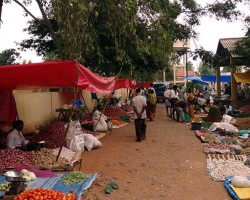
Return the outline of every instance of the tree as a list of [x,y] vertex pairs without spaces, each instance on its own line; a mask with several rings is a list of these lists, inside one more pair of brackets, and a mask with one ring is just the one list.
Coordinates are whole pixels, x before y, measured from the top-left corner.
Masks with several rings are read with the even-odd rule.
[[7,65],[18,64],[18,60],[20,59],[20,53],[15,50],[17,49],[7,49],[3,51],[0,54],[0,66],[3,65]]
[[198,69],[200,74],[213,75],[216,73],[215,69],[203,64],[203,62],[199,67]]
[[[193,31],[194,26],[199,25],[201,17],[205,15],[215,16],[218,19],[223,19],[232,20],[241,15],[236,6],[236,4],[244,0],[226,0],[205,5],[204,7],[192,0],[168,1],[152,0],[107,0],[103,1],[93,0],[89,1],[85,0],[70,0],[66,1],[54,0],[50,1],[46,0],[36,0],[42,14],[43,18],[39,19],[33,16],[25,6],[32,2],[32,0],[24,0],[22,3],[17,0],[12,0],[24,8],[25,12],[33,18],[28,29],[32,27],[31,35],[36,37],[25,41],[20,45],[24,48],[35,48],[40,55],[47,55],[52,52],[60,59],[79,59],[82,64],[103,75],[116,75],[122,66],[123,71],[127,72],[131,69],[139,72],[144,70],[151,74],[170,66],[170,56],[173,52],[173,41],[196,37],[197,33]],[[204,51],[197,51],[195,55],[203,55],[207,63],[212,58],[209,53],[205,55]],[[184,18],[183,23],[176,21],[180,17]],[[42,27],[42,29],[36,29],[35,27]],[[11,2],[11,0],[7,0],[4,2]]]

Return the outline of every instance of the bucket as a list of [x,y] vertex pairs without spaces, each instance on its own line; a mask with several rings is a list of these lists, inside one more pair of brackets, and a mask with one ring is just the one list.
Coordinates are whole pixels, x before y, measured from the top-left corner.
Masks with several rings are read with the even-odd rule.
[[192,122],[191,126],[191,130],[201,130],[202,123]]

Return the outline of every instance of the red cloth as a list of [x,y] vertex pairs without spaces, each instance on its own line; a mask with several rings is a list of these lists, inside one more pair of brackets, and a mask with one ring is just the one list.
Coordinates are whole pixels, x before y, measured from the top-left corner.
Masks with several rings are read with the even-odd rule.
[[[27,64],[17,65],[12,65],[0,66],[0,89],[6,89],[10,90],[19,89],[25,89],[48,88],[74,88],[77,84],[80,89],[85,89],[89,91],[102,94],[111,93],[113,90],[115,83],[115,77],[106,78],[98,75],[74,61],[55,61],[53,62],[47,62]],[[77,71],[79,65],[78,81],[76,84],[77,76]]]
[[1,97],[0,100],[0,121],[4,121],[5,123],[5,125],[12,125],[12,123],[15,119],[16,121],[16,113],[17,113],[16,109],[15,102],[13,94],[11,90],[0,90]]
[[146,88],[150,87],[151,84],[153,84],[153,82],[147,82],[139,84],[133,86],[133,89],[139,88],[144,87],[142,88]]
[[116,80],[115,87],[114,85],[114,90],[120,89],[123,88],[127,88],[132,89],[133,85],[133,82],[130,80],[126,78],[122,78],[124,79],[120,79]]

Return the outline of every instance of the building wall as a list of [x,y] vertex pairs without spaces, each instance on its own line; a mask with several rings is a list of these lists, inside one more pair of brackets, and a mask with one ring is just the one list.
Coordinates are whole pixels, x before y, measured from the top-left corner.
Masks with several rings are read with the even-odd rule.
[[[16,102],[17,110],[19,119],[23,120],[25,124],[24,131],[27,132],[32,131],[36,129],[49,123],[57,118],[58,114],[55,110],[61,107],[65,104],[70,104],[70,102],[74,97],[74,92],[41,92],[29,90],[17,90],[13,92]],[[92,100],[91,93],[87,91],[82,91],[83,98],[90,112],[92,112],[97,103],[95,100]],[[122,96],[122,103],[127,96],[127,89],[121,89],[116,91],[116,92]],[[102,95],[98,95],[98,98],[102,98]]]

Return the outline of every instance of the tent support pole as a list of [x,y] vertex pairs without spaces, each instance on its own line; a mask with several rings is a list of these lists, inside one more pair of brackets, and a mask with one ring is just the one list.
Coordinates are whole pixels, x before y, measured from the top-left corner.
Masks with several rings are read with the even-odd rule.
[[79,91],[82,99],[83,99],[84,103],[86,106],[88,114],[89,114],[89,110],[86,104],[86,102],[84,98],[81,90]]
[[[70,112],[69,117],[69,122],[68,122],[66,130],[65,131],[64,138],[65,140],[69,129],[70,124],[72,120],[71,121],[72,117],[74,108],[75,107],[76,99],[78,91],[78,86],[79,70],[79,63],[76,59],[77,64],[76,69],[76,80],[75,85],[74,96],[74,100],[73,105]],[[63,144],[62,142],[57,156],[56,161],[58,161],[62,150]]]
[[[103,110],[102,110],[98,120],[93,129],[94,131],[99,122],[104,110],[105,110],[109,102],[113,91],[109,94],[108,99],[105,105]],[[121,67],[117,76],[116,75],[116,80],[118,78],[122,70],[122,67]]]

